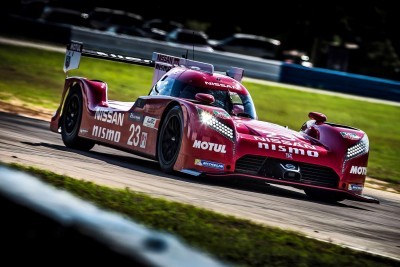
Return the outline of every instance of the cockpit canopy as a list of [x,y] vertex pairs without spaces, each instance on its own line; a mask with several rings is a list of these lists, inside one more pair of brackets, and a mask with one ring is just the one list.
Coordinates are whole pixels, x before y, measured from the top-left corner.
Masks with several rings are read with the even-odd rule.
[[222,108],[230,114],[234,116],[239,116],[248,117],[253,119],[257,119],[255,108],[251,97],[246,88],[239,82],[227,76],[221,74],[215,73],[212,74],[194,70],[178,67],[168,72],[154,85],[149,94],[152,95],[159,95],[176,97],[196,101],[196,94],[200,93],[212,95],[216,101],[210,105]]

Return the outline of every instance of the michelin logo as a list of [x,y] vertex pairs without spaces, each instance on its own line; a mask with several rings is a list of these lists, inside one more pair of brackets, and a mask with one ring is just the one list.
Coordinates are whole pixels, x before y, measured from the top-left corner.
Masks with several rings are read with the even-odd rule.
[[354,191],[361,192],[363,190],[363,186],[361,185],[353,184],[349,184],[348,188],[350,191]]
[[207,161],[199,159],[195,159],[195,165],[204,167],[216,169],[220,170],[224,170],[224,164],[215,162]]

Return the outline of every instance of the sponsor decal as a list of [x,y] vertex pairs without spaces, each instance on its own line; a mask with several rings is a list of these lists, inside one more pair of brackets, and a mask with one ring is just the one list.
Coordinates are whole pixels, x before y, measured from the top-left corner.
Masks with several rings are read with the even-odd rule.
[[104,127],[97,126],[95,125],[92,130],[92,136],[93,136],[110,141],[117,143],[120,141],[121,133],[118,131],[110,129],[108,129]]
[[343,136],[341,137],[352,140],[360,140],[361,138],[361,137],[354,133],[346,132],[341,132],[339,133]]
[[170,71],[168,70],[172,69],[172,66],[168,65],[158,64],[156,63],[155,65],[155,69],[158,70],[165,72]]
[[350,170],[350,173],[353,174],[362,175],[366,175],[367,173],[367,167],[352,166]]
[[[303,139],[307,138],[297,132],[293,132],[289,133],[290,132],[283,133],[285,132],[279,132],[279,133],[271,131],[264,129],[259,129],[256,131],[258,131],[264,134],[264,137],[271,138],[282,139],[292,141],[297,141],[298,139],[298,138]],[[286,126],[285,127],[286,129]]]
[[65,66],[64,64],[66,70],[67,69],[68,69],[70,65],[71,61],[71,56],[72,55],[68,54],[66,56],[65,62]]
[[81,129],[78,131],[82,134],[87,134],[88,132],[88,130],[86,129]]
[[215,162],[208,161],[199,159],[195,159],[195,165],[210,168],[221,170],[224,170],[224,164]]
[[285,153],[287,159],[293,159],[293,157],[292,153]]
[[142,132],[141,135],[140,147],[143,148],[147,147],[146,146],[147,138],[147,132]]
[[289,138],[281,139],[282,137],[283,136],[271,138],[265,137],[254,136],[255,140],[256,140],[269,143],[280,144],[291,146],[304,148],[309,149],[314,149],[315,151],[316,147],[313,145],[311,145],[303,142],[299,142],[293,137],[291,137],[292,140],[284,140]]
[[138,122],[142,121],[143,115],[139,113],[135,112],[130,112],[129,115],[128,119],[132,121],[136,121]]
[[201,149],[204,150],[213,151],[219,153],[226,153],[226,145],[218,144],[204,141],[196,140],[195,140],[193,144],[193,148]]
[[96,107],[96,112],[94,118],[96,120],[109,123],[109,124],[113,124],[121,126],[123,126],[124,114],[124,113],[112,111],[105,108]]
[[352,191],[356,191],[361,192],[363,190],[363,186],[361,185],[353,184],[349,184],[348,186],[348,190]]
[[213,114],[217,117],[223,118],[227,118],[231,117],[229,115],[226,111],[215,111],[214,109]]
[[155,126],[157,119],[152,117],[146,116],[143,121],[143,125],[150,128],[155,128]]
[[285,168],[289,170],[293,170],[298,168],[295,166],[295,165],[287,163],[287,164],[284,165]]
[[294,154],[299,155],[305,155],[311,157],[319,157],[319,155],[318,151],[315,151],[301,148],[289,146],[272,144],[268,143],[258,142],[258,148],[275,151],[284,152],[287,154],[288,153],[292,155]]
[[180,59],[176,57],[171,56],[162,54],[157,54],[157,58],[156,61],[167,63],[173,65],[179,65],[179,61]]
[[78,43],[71,43],[67,45],[68,48],[67,49],[72,51],[81,52],[82,52],[82,44]]
[[222,83],[215,82],[211,82],[205,81],[205,85],[210,85],[214,86],[227,88],[231,88],[233,89],[238,87],[239,86],[234,86]]

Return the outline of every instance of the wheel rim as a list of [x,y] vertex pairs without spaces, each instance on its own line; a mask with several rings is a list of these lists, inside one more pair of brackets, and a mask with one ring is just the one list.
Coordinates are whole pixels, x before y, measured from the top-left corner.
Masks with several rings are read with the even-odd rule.
[[79,116],[79,101],[77,97],[75,96],[71,98],[67,107],[66,113],[65,116],[65,131],[68,133],[74,132],[73,131],[77,123]]
[[167,124],[164,131],[162,139],[162,156],[165,162],[169,162],[173,161],[175,156],[177,153],[179,149],[180,142],[181,136],[180,121],[178,117],[179,116],[172,116],[167,122]]

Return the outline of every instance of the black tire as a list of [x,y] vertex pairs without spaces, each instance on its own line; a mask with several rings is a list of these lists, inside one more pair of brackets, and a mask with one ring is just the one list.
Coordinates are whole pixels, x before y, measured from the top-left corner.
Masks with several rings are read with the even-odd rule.
[[164,119],[160,129],[158,138],[157,149],[158,160],[161,168],[164,172],[169,173],[173,171],[173,168],[179,154],[182,140],[183,132],[183,117],[181,108],[178,106],[173,106],[168,112]]
[[312,199],[324,202],[332,203],[334,202],[338,202],[342,201],[346,199],[343,194],[338,193],[334,192],[326,191],[315,189],[304,189],[304,191],[308,197],[312,198]]
[[87,151],[91,149],[95,144],[94,142],[89,140],[80,138],[78,135],[80,127],[82,115],[83,107],[83,99],[81,89],[78,87],[73,87],[69,93],[65,102],[64,109],[61,119],[61,133],[63,142],[67,148],[72,148]]

